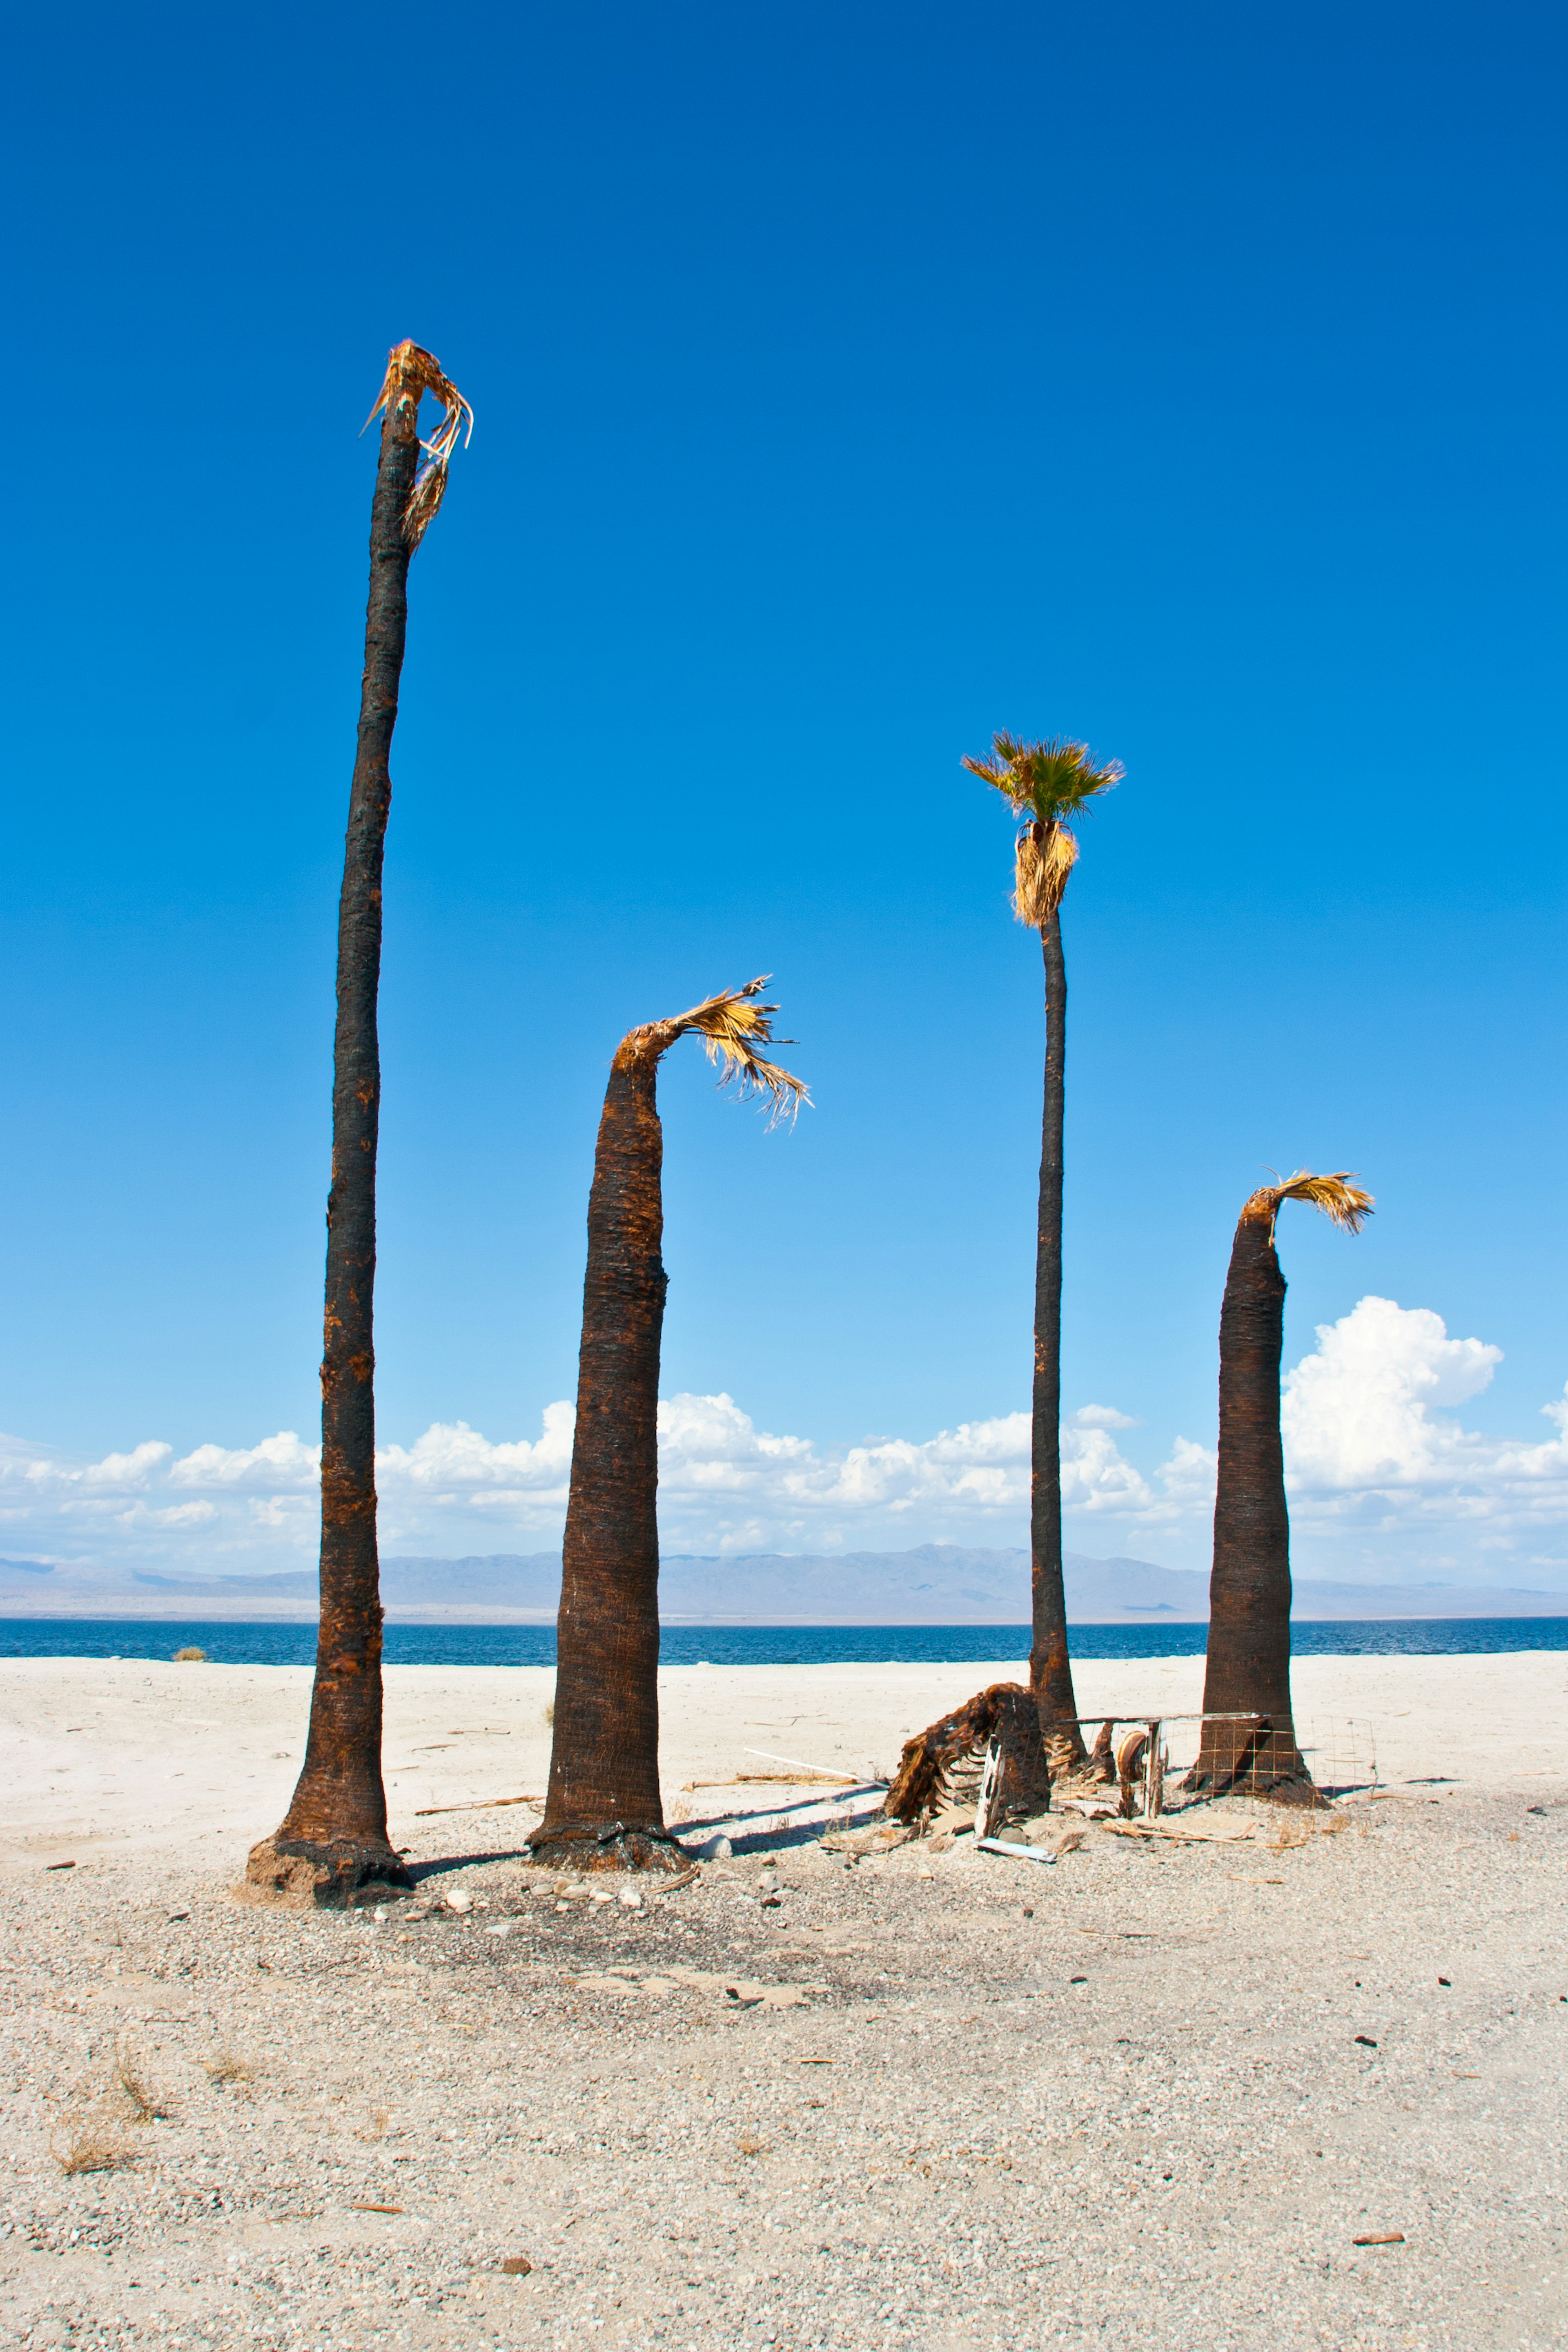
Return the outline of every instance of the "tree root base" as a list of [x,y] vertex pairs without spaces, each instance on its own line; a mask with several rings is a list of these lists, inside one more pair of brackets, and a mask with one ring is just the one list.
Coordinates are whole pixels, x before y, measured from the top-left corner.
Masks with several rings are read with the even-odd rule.
[[692,1858],[667,1832],[647,1826],[627,1827],[616,1822],[604,1831],[577,1826],[550,1827],[545,1824],[527,1842],[532,1861],[580,1873],[636,1872],[674,1874],[692,1867]]
[[320,1842],[310,1840],[269,1838],[252,1848],[244,1877],[232,1890],[235,1898],[246,1903],[295,1910],[349,1909],[408,1894],[413,1883],[400,1858],[389,1848],[362,1845],[351,1841]]
[[1266,1780],[1260,1772],[1246,1771],[1234,1775],[1222,1771],[1200,1774],[1196,1769],[1182,1782],[1183,1792],[1209,1800],[1233,1796],[1256,1799],[1302,1809],[1327,1809],[1330,1801],[1305,1773],[1281,1776],[1277,1780]]

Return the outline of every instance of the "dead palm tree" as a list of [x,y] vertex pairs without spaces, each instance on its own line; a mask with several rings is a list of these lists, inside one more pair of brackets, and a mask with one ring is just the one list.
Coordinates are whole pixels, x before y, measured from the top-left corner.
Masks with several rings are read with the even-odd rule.
[[1041,1157],[1038,1207],[1032,1407],[1030,1536],[1032,1602],[1030,1679],[1053,1771],[1071,1768],[1084,1760],[1068,1648],[1062,1561],[1060,1441],[1064,1092],[1067,983],[1061,930],[1061,902],[1080,849],[1066,819],[1116,785],[1124,772],[1117,761],[1096,766],[1086,745],[1061,740],[1028,743],[1001,731],[994,736],[990,759],[964,758],[964,767],[1002,793],[1023,823],[1016,842],[1014,909],[1018,919],[1041,934],[1045,976],[1046,1039]]
[[552,1753],[544,1819],[529,1842],[534,1856],[585,1868],[680,1868],[685,1856],[664,1828],[658,1769],[657,1412],[662,1326],[667,1279],[662,1261],[662,1132],[655,1098],[660,1059],[682,1034],[697,1034],[727,1082],[769,1100],[776,1118],[809,1100],[803,1083],[762,1055],[776,1007],[756,1002],[766,980],[761,978],[709,999],[679,1016],[632,1029],[614,1054],[600,1126],[591,1196],[576,1423],[564,1543]]
[[1308,1200],[1344,1231],[1357,1233],[1375,1203],[1353,1175],[1300,1172],[1248,1198],[1237,1228],[1221,1309],[1218,1461],[1204,1706],[1206,1716],[1253,1717],[1257,1722],[1207,1721],[1188,1785],[1218,1793],[1238,1785],[1294,1801],[1313,1802],[1316,1793],[1294,1735],[1290,1683],[1291,1586],[1281,1423],[1281,1372],[1286,1286],[1275,1248],[1275,1223],[1282,1202]]
[[[381,1087],[377,1011],[382,924],[382,876],[391,789],[389,761],[404,649],[408,565],[444,494],[449,457],[473,412],[429,352],[407,341],[392,349],[374,415],[384,410],[371,526],[371,573],[357,754],[351,783],[339,920],[330,1191],[329,1195],[323,1357],[319,1635],[306,1757],[287,1814],[276,1834],[252,1850],[246,1880],[256,1895],[296,1903],[344,1904],[369,1882],[403,1883],[406,1874],[389,1842],[381,1761],[382,1611],[380,1603],[374,1471],[373,1306],[377,1147]],[[444,419],[431,441],[420,440],[417,412],[425,392],[442,404]]]

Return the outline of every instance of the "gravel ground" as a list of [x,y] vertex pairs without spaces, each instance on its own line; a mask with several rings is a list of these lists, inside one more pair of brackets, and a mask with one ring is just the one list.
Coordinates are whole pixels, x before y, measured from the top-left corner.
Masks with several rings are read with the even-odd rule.
[[1568,1969],[1563,1933],[1568,1780],[1535,1776],[1528,1790],[1420,1787],[1343,1801],[1331,1816],[1210,1844],[1093,1831],[1055,1867],[915,1845],[856,1859],[810,1843],[721,1864],[637,1911],[585,1895],[519,1859],[516,1811],[418,1823],[419,1895],[386,1916],[302,1916],[240,1907],[210,1855],[100,1854],[65,1871],[19,1864],[0,1884],[5,1922],[0,2342],[7,2346],[664,2346],[1137,2347],[1142,2352],[1561,2347],[1567,2336],[1559,2249]]

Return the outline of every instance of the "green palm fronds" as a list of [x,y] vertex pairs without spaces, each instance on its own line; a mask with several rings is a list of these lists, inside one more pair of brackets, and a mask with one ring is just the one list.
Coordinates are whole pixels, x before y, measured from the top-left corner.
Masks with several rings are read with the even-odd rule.
[[1125,775],[1122,762],[1113,760],[1097,766],[1087,744],[1060,738],[1030,742],[1000,730],[993,736],[991,759],[963,756],[962,767],[1003,793],[1019,818],[1027,814],[1045,827],[1062,823],[1095,798],[1113,788]]
[[1064,820],[1122,781],[1124,772],[1119,761],[1097,765],[1086,744],[1056,738],[1030,743],[1000,730],[993,736],[990,759],[964,756],[961,765],[1002,793],[1024,823],[1017,839],[1013,908],[1019,922],[1042,930],[1058,908],[1080,850],[1076,837]]

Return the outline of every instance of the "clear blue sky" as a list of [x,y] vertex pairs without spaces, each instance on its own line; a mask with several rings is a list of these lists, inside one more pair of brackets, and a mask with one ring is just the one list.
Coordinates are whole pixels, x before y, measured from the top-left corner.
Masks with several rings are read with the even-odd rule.
[[1467,1425],[1529,1435],[1568,1370],[1562,1306],[1563,16],[1547,5],[727,6],[370,7],[36,11],[12,26],[8,68],[9,412],[1,1428],[53,1448],[233,1444],[316,1424],[335,906],[357,699],[374,435],[354,440],[394,338],[428,343],[475,404],[478,427],[416,566],[388,862],[379,1352],[382,1432],[406,1444],[437,1418],[525,1436],[574,1382],[583,1211],[606,1059],[626,1026],[769,969],[818,1107],[786,1134],[713,1097],[693,1048],[666,1075],[667,1390],[729,1391],[761,1426],[827,1441],[932,1432],[1027,1402],[1040,1024],[1038,945],[1008,918],[1008,817],[957,766],[996,728],[1082,735],[1129,772],[1086,836],[1065,914],[1071,983],[1065,1396],[1137,1417],[1124,1451],[1151,1468],[1177,1432],[1211,1443],[1218,1289],[1239,1202],[1270,1165],[1360,1169],[1380,1213],[1354,1244],[1299,1213],[1286,1234],[1290,1362],[1369,1290],[1505,1350]]

